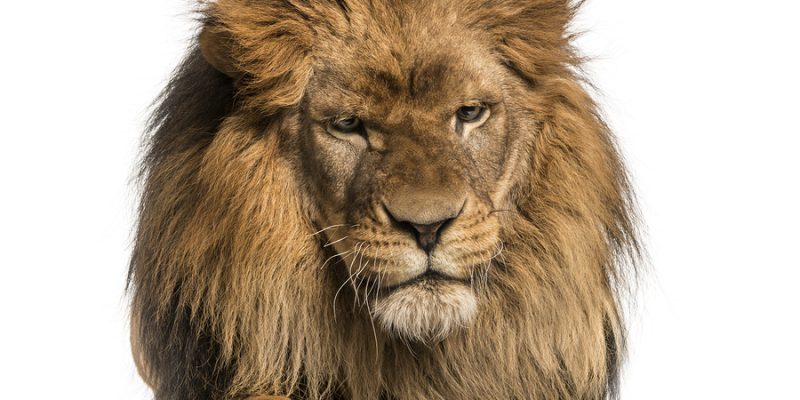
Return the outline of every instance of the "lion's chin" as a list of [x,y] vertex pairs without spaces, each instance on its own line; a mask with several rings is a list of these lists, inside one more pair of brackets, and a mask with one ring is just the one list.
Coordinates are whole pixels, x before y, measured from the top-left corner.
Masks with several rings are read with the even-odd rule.
[[476,298],[471,288],[460,282],[451,282],[439,280],[426,280],[398,288],[377,301],[374,316],[382,328],[391,335],[408,341],[431,342],[440,341],[456,330],[468,326],[476,314],[477,306]]

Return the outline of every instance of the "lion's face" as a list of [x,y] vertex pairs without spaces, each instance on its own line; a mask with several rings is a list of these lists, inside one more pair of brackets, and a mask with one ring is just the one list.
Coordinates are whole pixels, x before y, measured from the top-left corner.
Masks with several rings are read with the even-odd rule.
[[453,328],[467,325],[479,307],[475,291],[477,283],[500,250],[498,214],[508,180],[510,145],[515,142],[504,97],[504,70],[474,39],[462,32],[429,32],[410,43],[426,43],[415,49],[399,46],[386,49],[370,48],[369,39],[331,42],[317,57],[306,97],[301,159],[319,203],[318,224],[326,247],[341,260],[342,274],[385,329],[404,338],[419,339],[444,338]]

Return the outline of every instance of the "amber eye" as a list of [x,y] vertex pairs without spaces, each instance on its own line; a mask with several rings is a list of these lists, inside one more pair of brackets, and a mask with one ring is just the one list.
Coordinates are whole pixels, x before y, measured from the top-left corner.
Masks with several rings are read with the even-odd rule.
[[334,121],[330,124],[330,128],[337,132],[344,133],[354,133],[360,131],[362,124],[361,120],[355,117],[348,117],[350,118],[341,119]]
[[478,105],[473,106],[464,106],[458,109],[456,115],[459,120],[463,122],[474,122],[478,120],[482,117],[485,110],[485,107]]

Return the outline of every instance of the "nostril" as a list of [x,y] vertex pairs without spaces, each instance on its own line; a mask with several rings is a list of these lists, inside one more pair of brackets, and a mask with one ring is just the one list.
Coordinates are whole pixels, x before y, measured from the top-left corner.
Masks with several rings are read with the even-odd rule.
[[438,239],[438,234],[442,227],[448,220],[443,220],[435,223],[422,225],[423,224],[418,224],[408,223],[416,232],[417,243],[427,252],[430,253],[433,249]]

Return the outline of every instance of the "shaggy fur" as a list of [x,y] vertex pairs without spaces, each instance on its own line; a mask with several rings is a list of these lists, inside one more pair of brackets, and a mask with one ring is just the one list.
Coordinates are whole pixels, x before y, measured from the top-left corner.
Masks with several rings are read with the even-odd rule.
[[[572,51],[567,26],[577,9],[566,0],[475,0],[403,1],[381,0],[220,0],[204,10],[204,35],[174,75],[154,113],[143,170],[144,188],[130,274],[134,354],[141,374],[159,399],[237,399],[275,395],[301,399],[598,399],[614,397],[624,344],[619,294],[638,251],[631,190],[611,135],[576,73],[581,60]],[[395,188],[415,178],[434,180],[432,208],[466,195],[462,214],[448,230],[433,257],[448,275],[469,280],[470,284],[427,282],[383,294],[389,279],[420,253],[375,204],[377,198],[392,198],[401,210],[410,197]],[[486,123],[470,132],[456,131],[478,150],[461,150],[440,163],[441,151],[463,147],[457,135],[432,135],[442,130],[431,113],[456,89],[488,91],[492,114]],[[404,117],[382,130],[394,133],[337,139],[325,134],[324,118],[337,107],[347,107],[367,116],[385,107],[386,122],[402,108]],[[367,148],[371,157],[387,157],[376,168],[358,169]],[[498,84],[470,89],[469,71]],[[352,237],[391,237],[370,248]],[[352,265],[380,278],[355,281]],[[383,257],[386,263],[368,267],[362,260]]]

